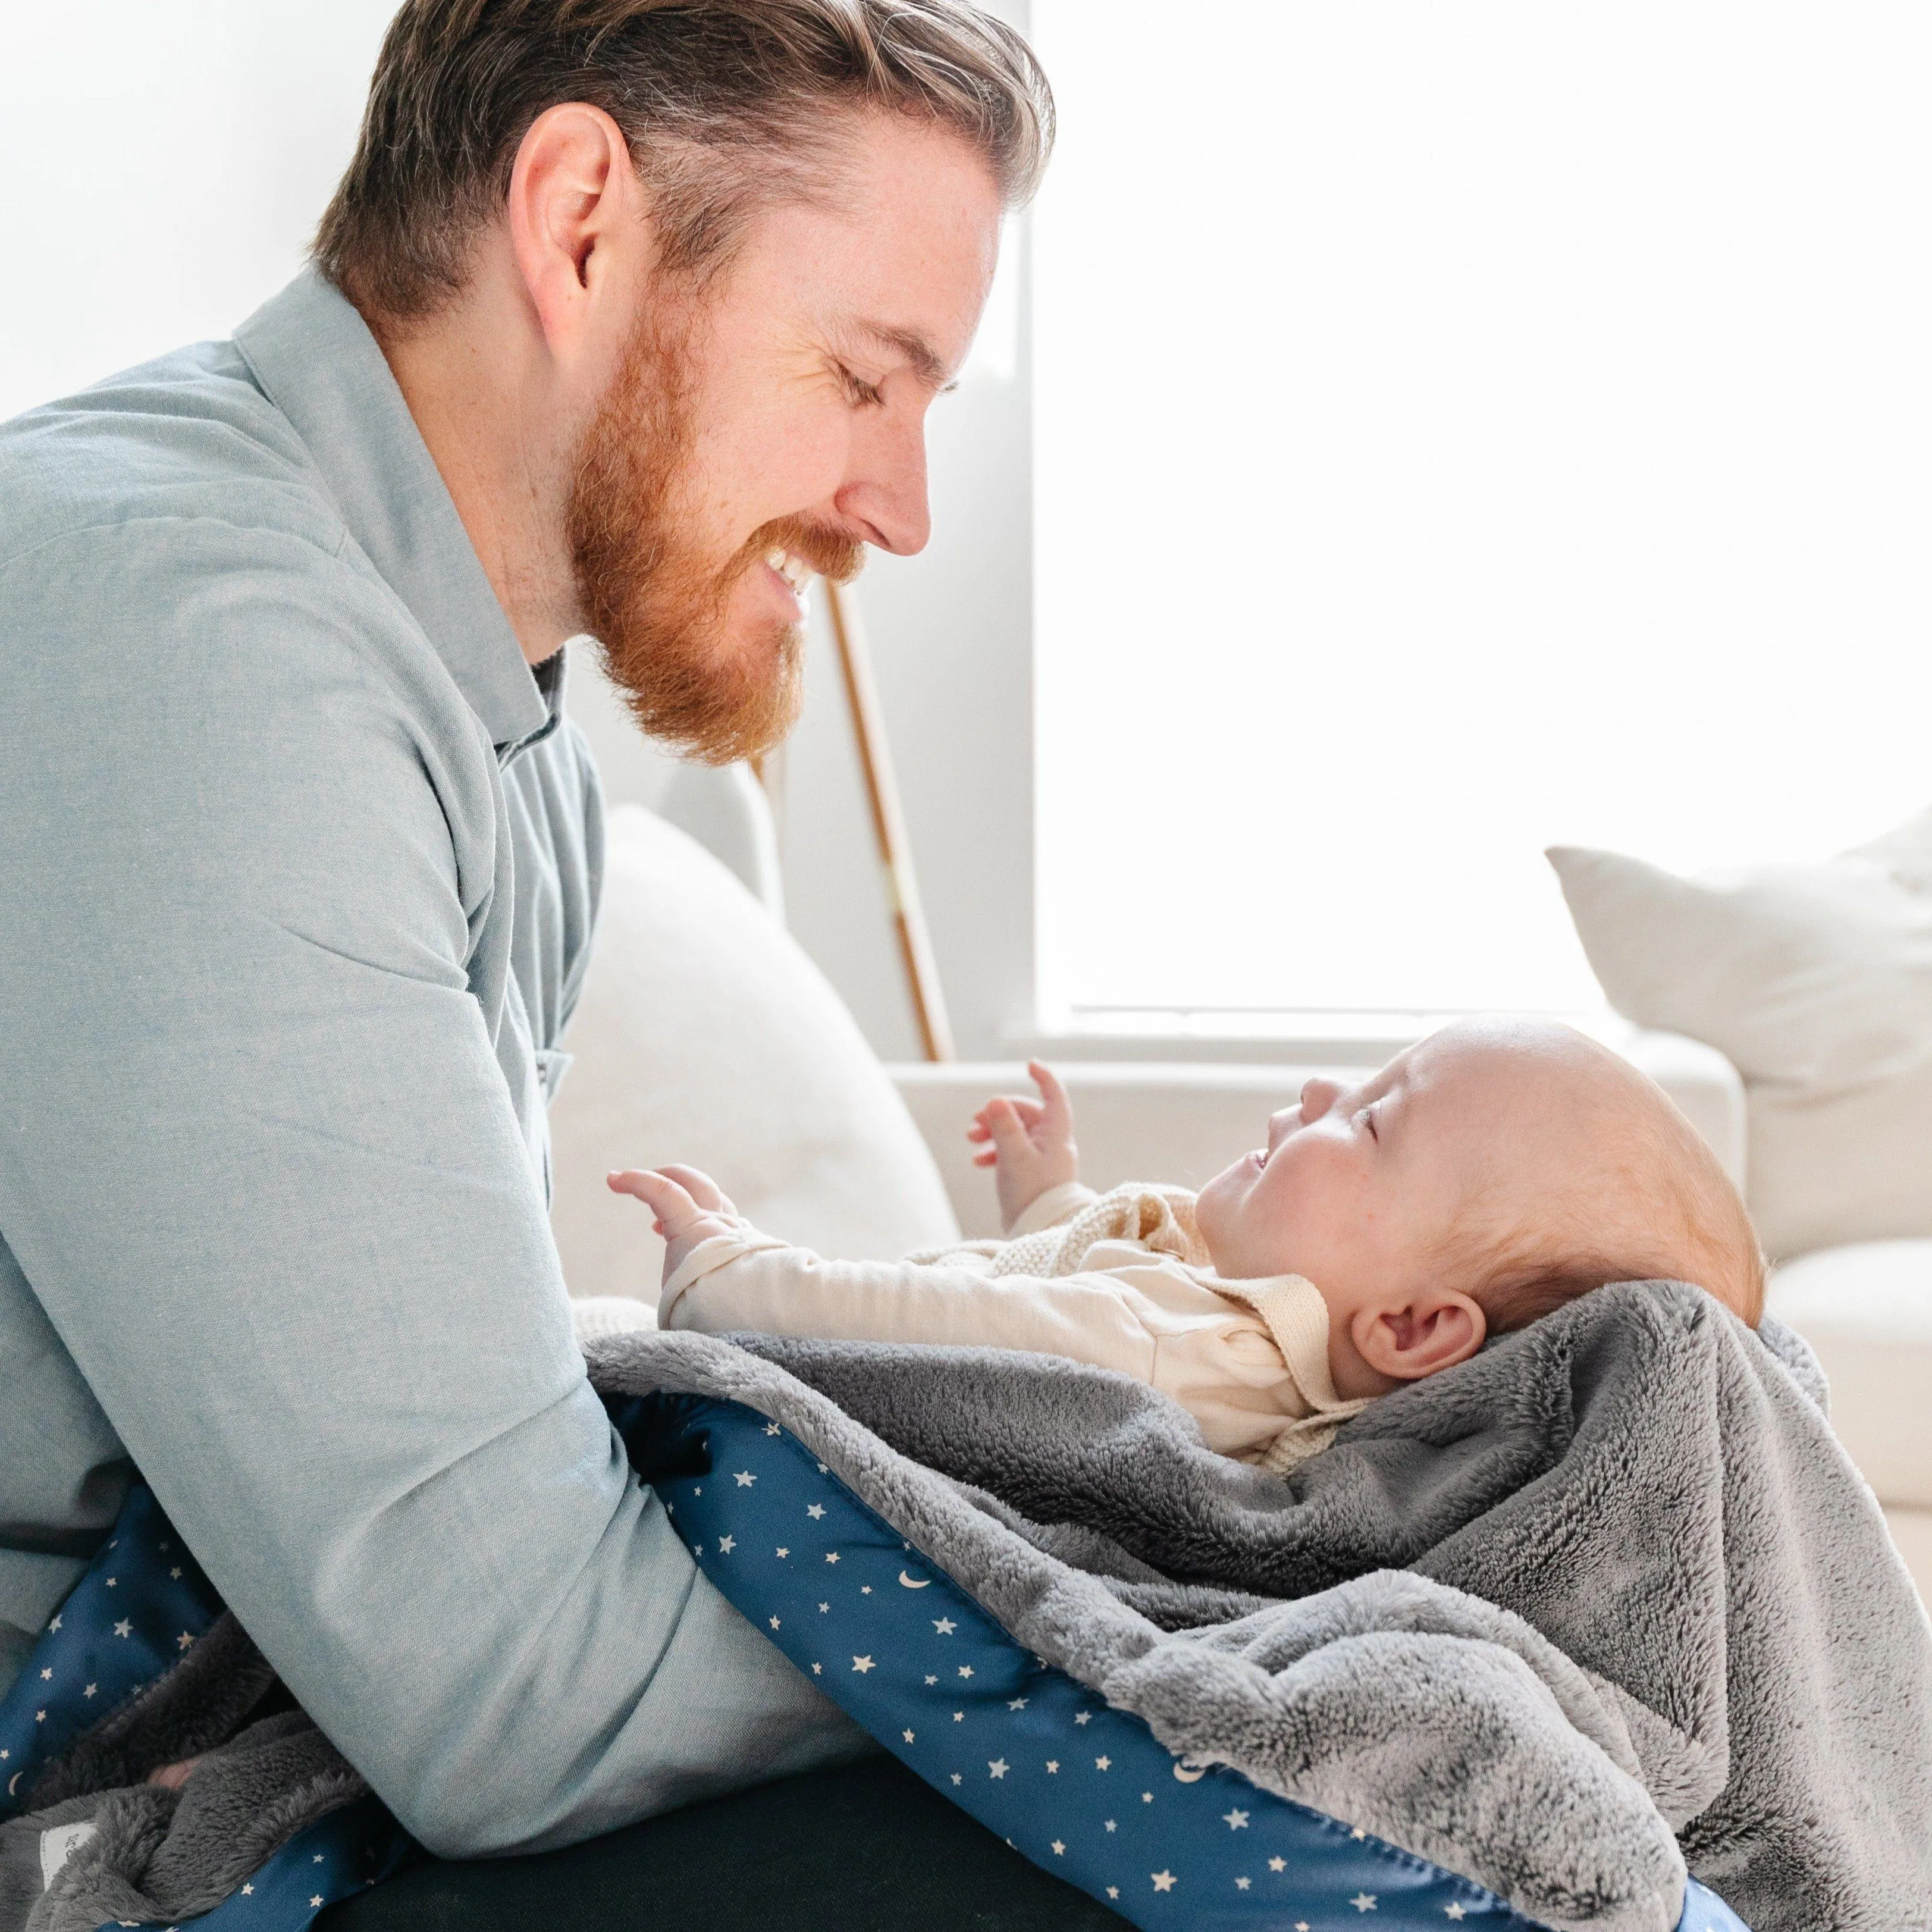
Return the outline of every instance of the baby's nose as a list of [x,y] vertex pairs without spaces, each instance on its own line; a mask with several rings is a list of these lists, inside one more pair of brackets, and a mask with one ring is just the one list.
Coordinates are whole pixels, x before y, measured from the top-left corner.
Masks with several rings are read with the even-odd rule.
[[1310,1124],[1322,1116],[1332,1106],[1340,1090],[1336,1082],[1316,1076],[1305,1082],[1301,1090],[1299,1116],[1300,1124]]

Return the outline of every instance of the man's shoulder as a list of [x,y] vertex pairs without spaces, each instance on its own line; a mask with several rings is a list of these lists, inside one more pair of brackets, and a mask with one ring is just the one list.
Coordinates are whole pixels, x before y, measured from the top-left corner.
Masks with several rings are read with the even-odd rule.
[[291,424],[259,387],[235,344],[227,341],[194,344],[0,424],[0,566],[28,565],[34,551],[77,537],[100,540],[122,526],[203,520],[303,542],[331,556],[341,546],[344,526],[320,472]]
[[202,694],[211,706],[248,704],[298,703],[351,687],[377,692],[442,736],[470,742],[475,725],[418,622],[351,538],[331,487],[293,424],[260,386],[236,343],[222,340],[185,347],[0,424],[0,670],[22,705],[97,674],[134,687]]

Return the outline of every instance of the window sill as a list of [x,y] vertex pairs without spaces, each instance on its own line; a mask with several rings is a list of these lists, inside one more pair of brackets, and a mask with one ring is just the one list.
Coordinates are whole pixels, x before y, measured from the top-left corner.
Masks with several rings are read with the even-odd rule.
[[[1055,1016],[1055,1023],[1031,1035],[1014,1035],[1009,1044],[1014,1052],[1078,1060],[1227,1061],[1377,1066],[1462,1013],[1449,1012],[1304,1011],[1210,1009],[1084,1009]],[[1554,1016],[1606,1041],[1629,1030],[1615,1016],[1601,1011]]]

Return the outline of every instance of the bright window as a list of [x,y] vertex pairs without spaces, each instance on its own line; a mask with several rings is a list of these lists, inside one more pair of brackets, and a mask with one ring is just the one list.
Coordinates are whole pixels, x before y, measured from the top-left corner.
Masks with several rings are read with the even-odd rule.
[[1540,849],[1556,842],[1606,845],[1673,866],[1822,854],[1876,834],[1932,800],[1932,20],[1922,0],[1632,0],[1591,8],[1533,1],[1034,0],[1034,33],[1063,104],[1064,139],[1034,223],[1039,960],[1043,1024],[1104,1025],[1156,1015],[1584,1008],[1598,999]]

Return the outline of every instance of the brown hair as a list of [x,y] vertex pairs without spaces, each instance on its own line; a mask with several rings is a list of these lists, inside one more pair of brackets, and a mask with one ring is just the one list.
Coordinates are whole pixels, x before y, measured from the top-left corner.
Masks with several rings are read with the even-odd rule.
[[1588,1292],[1616,1282],[1660,1279],[1684,1281],[1705,1289],[1755,1328],[1763,1312],[1767,1267],[1744,1199],[1712,1149],[1665,1094],[1633,1069],[1618,1066],[1616,1077],[1624,1104],[1614,1112],[1593,1109],[1592,1154],[1560,1189],[1527,1203],[1506,1184],[1469,1202],[1439,1252],[1446,1271],[1481,1304],[1494,1334],[1521,1328]]
[[1019,33],[967,0],[405,0],[382,44],[356,154],[320,224],[313,253],[322,272],[368,315],[398,321],[431,314],[462,289],[476,236],[504,201],[518,146],[534,120],[554,105],[582,100],[610,114],[655,196],[664,265],[695,275],[721,264],[750,214],[774,198],[824,191],[841,115],[868,109],[896,112],[954,131],[982,153],[1010,205],[1027,200],[1036,186],[1053,140],[1054,109],[1046,76]]

